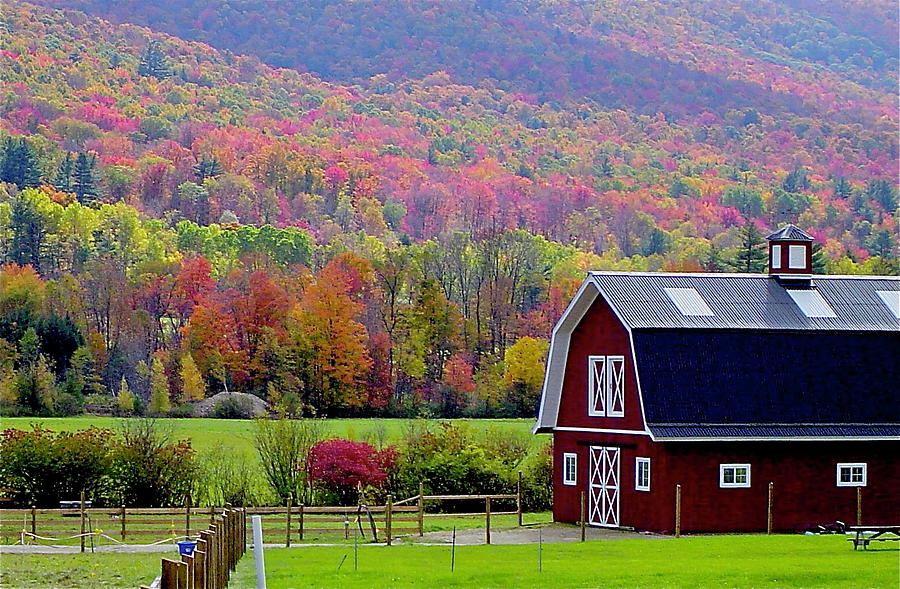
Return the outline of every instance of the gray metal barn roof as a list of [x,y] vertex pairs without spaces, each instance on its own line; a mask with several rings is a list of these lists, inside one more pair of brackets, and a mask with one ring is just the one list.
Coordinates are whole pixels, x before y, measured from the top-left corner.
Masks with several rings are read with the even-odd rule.
[[[692,274],[593,272],[591,276],[609,302],[619,313],[623,321],[632,329],[657,328],[698,328],[796,330],[894,331],[900,330],[900,322],[878,292],[900,292],[900,277],[814,276],[808,288],[790,286],[769,275],[745,274]],[[812,290],[819,293],[834,312],[835,317],[807,317],[791,296],[789,290]],[[666,288],[695,290],[713,313],[709,315],[685,315],[666,292]]]

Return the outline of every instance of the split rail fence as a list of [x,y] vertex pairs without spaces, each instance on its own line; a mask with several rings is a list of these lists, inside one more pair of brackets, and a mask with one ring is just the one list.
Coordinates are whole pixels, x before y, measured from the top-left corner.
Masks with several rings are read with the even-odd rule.
[[[391,543],[397,534],[424,534],[425,518],[484,518],[486,543],[491,543],[491,517],[517,515],[517,525],[522,526],[521,483],[514,494],[442,495],[425,495],[421,485],[419,494],[395,503],[390,495],[384,505],[363,505],[336,507],[295,505],[275,507],[245,507],[246,516],[258,515],[262,517],[264,542],[290,545],[294,542],[325,536],[351,538],[354,533],[368,541]],[[0,543],[16,542],[61,545],[79,545],[82,552],[110,544],[162,544],[184,539],[194,539],[224,511],[222,507],[194,507],[187,505],[180,508],[133,508],[121,507],[66,509],[0,509]],[[450,502],[478,503],[484,510],[462,513],[426,513],[426,507]],[[498,506],[514,504],[515,510],[497,510]]]

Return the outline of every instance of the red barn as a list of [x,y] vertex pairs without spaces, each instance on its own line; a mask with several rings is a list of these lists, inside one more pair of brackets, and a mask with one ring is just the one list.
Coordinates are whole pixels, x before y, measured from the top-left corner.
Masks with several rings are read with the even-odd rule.
[[769,236],[769,274],[590,273],[554,330],[536,431],[553,433],[555,521],[579,522],[583,491],[589,525],[672,532],[675,524],[676,486],[680,485],[682,531],[748,532],[766,529],[771,492],[773,530],[799,530],[837,520],[855,524],[859,499],[864,524],[900,524],[900,279],[893,277],[811,275],[812,238],[792,224]]

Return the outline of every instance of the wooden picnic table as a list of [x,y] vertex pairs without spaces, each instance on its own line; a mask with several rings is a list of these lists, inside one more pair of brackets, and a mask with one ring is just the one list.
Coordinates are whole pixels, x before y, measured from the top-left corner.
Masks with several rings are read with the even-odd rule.
[[[865,550],[871,541],[900,541],[900,525],[872,525],[870,526],[848,526],[846,531],[855,532],[855,538],[847,538],[852,542],[856,551],[861,544]],[[885,534],[891,534],[894,536],[885,536]]]

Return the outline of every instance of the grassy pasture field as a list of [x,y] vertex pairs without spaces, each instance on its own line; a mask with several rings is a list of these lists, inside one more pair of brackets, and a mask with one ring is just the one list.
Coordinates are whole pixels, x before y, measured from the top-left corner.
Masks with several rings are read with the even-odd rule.
[[[463,424],[477,431],[500,435],[511,434],[529,437],[536,444],[546,443],[548,436],[530,436],[530,429],[534,423],[534,419],[473,419],[427,420],[381,418],[349,418],[345,419],[322,419],[321,423],[327,436],[363,441],[392,443],[400,440],[411,423],[419,421],[430,421],[434,423],[448,421],[458,425]],[[221,446],[236,453],[255,458],[256,454],[253,445],[254,424],[252,420],[241,420],[198,418],[165,418],[156,420],[159,427],[173,439],[190,439],[194,448],[200,452],[216,449]],[[29,429],[32,424],[38,424],[47,429],[55,431],[74,431],[92,426],[117,430],[130,419],[126,418],[91,416],[79,416],[60,418],[24,417],[0,417],[0,427],[5,428]]]
[[[866,551],[854,551],[843,536],[770,536],[750,535],[589,541],[585,543],[543,544],[542,572],[537,571],[537,545],[457,546],[455,571],[450,573],[450,547],[412,545],[384,546],[359,546],[359,570],[353,571],[353,546],[270,549],[266,551],[267,586],[271,589],[316,588],[416,589],[449,587],[513,589],[600,587],[611,589],[714,588],[896,589],[900,572],[900,551],[895,547],[879,547]],[[55,555],[0,555],[0,588],[52,588],[135,587],[148,583],[159,574],[160,554],[87,554]],[[255,588],[253,553],[248,551],[233,577],[230,589]]]

